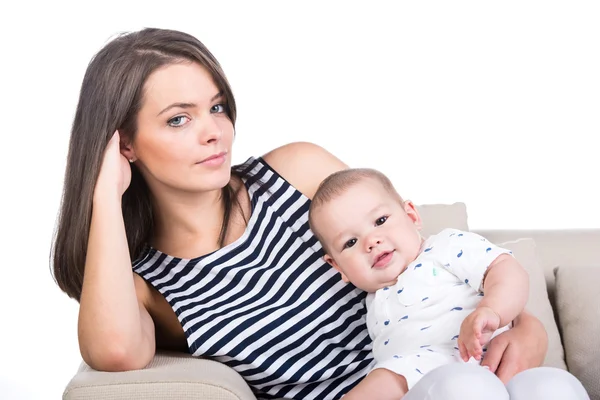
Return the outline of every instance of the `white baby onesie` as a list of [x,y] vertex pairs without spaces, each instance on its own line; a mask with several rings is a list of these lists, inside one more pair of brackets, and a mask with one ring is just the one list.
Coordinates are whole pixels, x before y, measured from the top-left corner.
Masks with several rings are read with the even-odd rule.
[[[373,350],[377,368],[384,368],[406,377],[409,389],[424,375],[435,368],[449,363],[462,362],[457,345],[457,340],[462,322],[476,307],[483,297],[482,284],[484,275],[488,267],[499,255],[513,253],[491,243],[479,235],[454,229],[446,229],[430,237],[425,241],[419,255],[398,278],[397,284],[383,288],[367,296],[367,326],[373,342]],[[508,325],[496,331],[495,336],[508,329]],[[469,362],[478,362],[472,358]]]

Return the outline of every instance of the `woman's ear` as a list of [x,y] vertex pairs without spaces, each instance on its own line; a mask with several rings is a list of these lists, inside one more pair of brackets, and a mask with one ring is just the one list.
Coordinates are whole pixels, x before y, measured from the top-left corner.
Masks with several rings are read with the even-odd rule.
[[349,280],[345,274],[343,272],[337,263],[329,254],[325,254],[323,258],[324,258],[325,262],[326,262],[339,272],[343,281],[347,283],[349,282]]
[[417,209],[413,202],[409,200],[405,200],[403,205],[404,209],[404,210],[408,216],[413,222],[418,230],[422,230],[422,221]]
[[132,140],[130,139],[129,135],[125,135],[121,134],[121,131],[119,131],[120,141],[120,150],[121,154],[125,157],[131,162],[133,162],[137,160],[133,146]]

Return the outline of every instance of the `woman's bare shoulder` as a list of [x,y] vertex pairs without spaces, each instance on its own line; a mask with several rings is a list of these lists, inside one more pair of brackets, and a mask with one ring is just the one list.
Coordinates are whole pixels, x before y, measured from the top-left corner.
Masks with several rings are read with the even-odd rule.
[[348,168],[349,167],[332,154],[320,146],[316,144],[308,142],[294,142],[275,149],[264,155],[263,159],[285,179],[289,182],[307,197],[312,199],[320,183],[329,175],[337,171]]

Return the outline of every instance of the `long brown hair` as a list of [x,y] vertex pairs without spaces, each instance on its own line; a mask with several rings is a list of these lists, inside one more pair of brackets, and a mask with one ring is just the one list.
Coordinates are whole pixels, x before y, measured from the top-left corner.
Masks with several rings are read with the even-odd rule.
[[[92,58],[84,77],[74,120],[72,125],[61,205],[50,257],[54,278],[61,289],[79,302],[81,293],[91,219],[93,194],[105,148],[117,128],[122,136],[133,138],[137,132],[136,117],[142,105],[144,84],[152,72],[165,65],[187,61],[197,62],[208,70],[227,101],[227,115],[235,127],[236,111],[235,100],[225,75],[216,59],[198,39],[186,33],[170,30],[148,28],[137,32],[122,34],[110,41]],[[153,216],[149,190],[142,176],[136,167],[132,165],[132,181],[122,198],[122,208],[131,260],[138,256],[149,239],[153,228]],[[219,241],[222,247],[226,236],[232,208],[240,205],[232,187],[229,183],[221,192],[225,211]]]

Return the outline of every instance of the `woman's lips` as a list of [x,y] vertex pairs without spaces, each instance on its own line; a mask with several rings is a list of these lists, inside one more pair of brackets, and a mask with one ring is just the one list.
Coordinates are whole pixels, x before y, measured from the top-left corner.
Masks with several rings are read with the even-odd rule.
[[226,152],[223,152],[216,154],[207,158],[203,160],[196,164],[199,164],[207,166],[218,166],[222,165],[225,161],[225,159],[227,154]]

